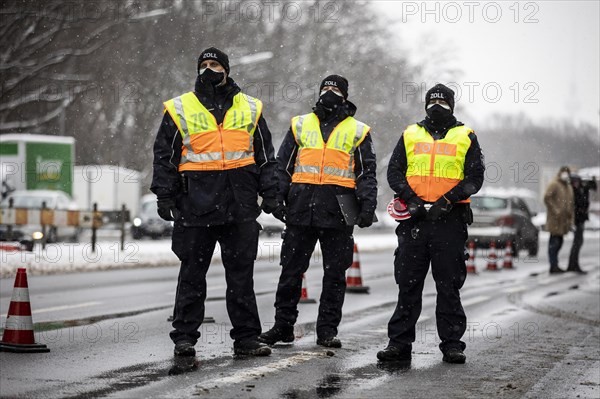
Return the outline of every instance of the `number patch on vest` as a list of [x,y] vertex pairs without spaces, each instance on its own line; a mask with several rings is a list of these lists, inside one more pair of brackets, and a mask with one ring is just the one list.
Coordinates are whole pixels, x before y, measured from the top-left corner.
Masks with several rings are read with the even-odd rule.
[[341,131],[337,131],[333,143],[333,148],[343,151],[350,152],[351,148],[351,144],[347,142],[348,134],[348,130],[343,131],[343,139],[341,139],[342,137],[342,133]]
[[249,112],[234,110],[232,113],[232,118],[231,122],[232,124],[230,128],[235,129],[244,129],[249,121],[251,120],[251,116]]
[[203,113],[197,113],[192,115],[191,114],[192,124],[193,126],[190,127],[192,132],[195,132],[203,130],[207,130],[209,126],[207,118],[205,114]]
[[318,138],[319,132],[314,130],[310,131],[306,131],[306,146],[312,147],[316,147],[318,142]]

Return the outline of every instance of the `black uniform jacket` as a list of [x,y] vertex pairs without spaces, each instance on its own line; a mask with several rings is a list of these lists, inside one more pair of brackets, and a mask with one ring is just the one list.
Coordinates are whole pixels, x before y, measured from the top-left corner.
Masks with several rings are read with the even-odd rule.
[[[279,150],[277,158],[277,171],[279,184],[278,199],[285,202],[288,210],[288,224],[342,229],[347,227],[342,214],[336,195],[342,194],[355,193],[362,212],[374,213],[377,203],[376,159],[370,132],[357,148],[354,154],[355,158],[354,172],[356,177],[356,189],[334,185],[324,185],[297,183],[291,183],[298,150],[298,144],[290,127]],[[326,143],[334,128],[347,117],[355,114],[356,106],[347,100],[343,106],[330,113],[324,118],[320,118],[320,128],[323,139]]]
[[[276,173],[276,163],[271,135],[264,118],[261,114],[254,135],[254,154],[255,164],[234,169],[219,171],[186,171],[180,174],[178,170],[182,149],[182,136],[168,112],[165,112],[154,145],[153,179],[150,190],[160,198],[176,197],[177,207],[182,213],[182,223],[186,226],[205,226],[247,222],[255,219],[261,213],[257,200],[257,194],[264,198],[275,198],[277,190]],[[233,98],[241,90],[231,78],[227,78],[227,83],[215,89],[196,80],[195,93],[199,100],[214,116],[218,123],[222,123],[226,112],[232,106]]]

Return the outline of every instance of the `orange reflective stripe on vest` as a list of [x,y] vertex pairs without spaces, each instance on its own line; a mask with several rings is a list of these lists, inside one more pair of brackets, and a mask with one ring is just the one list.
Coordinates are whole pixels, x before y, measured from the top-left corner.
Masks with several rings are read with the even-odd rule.
[[[419,197],[428,202],[435,202],[460,182],[464,177],[464,166],[466,154],[471,144],[469,134],[473,132],[470,128],[463,126],[455,127],[449,130],[444,138],[436,141],[422,126],[415,124],[408,127],[403,134],[407,160],[407,167],[406,176],[408,184]],[[468,199],[459,202],[471,202]]]
[[222,124],[217,124],[216,119],[197,98],[193,92],[189,92],[164,103],[166,111],[170,114],[182,135],[183,143],[179,171],[192,170],[224,170],[237,168],[256,163],[254,159],[253,138],[262,110],[262,101],[239,92],[234,96],[232,106],[226,113]]
[[299,147],[291,183],[324,184],[333,184],[351,188],[355,188],[354,161],[354,153],[357,147],[362,143],[370,129],[370,127],[352,117],[348,117],[338,124],[331,133],[327,142],[323,142],[319,119],[314,113],[293,117],[291,126],[297,143]]

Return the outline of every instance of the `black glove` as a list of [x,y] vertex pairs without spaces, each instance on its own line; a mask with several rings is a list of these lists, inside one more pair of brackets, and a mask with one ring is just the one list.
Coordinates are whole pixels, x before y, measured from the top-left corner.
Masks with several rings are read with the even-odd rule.
[[276,198],[263,198],[261,205],[261,209],[267,214],[271,214],[278,208],[280,204],[277,200]]
[[425,208],[425,203],[420,197],[416,196],[408,201],[407,206],[408,211],[412,218],[419,219],[426,216],[427,212]]
[[429,210],[427,214],[427,220],[431,220],[434,221],[438,219],[443,215],[447,214],[452,208],[452,203],[447,200],[443,195],[442,197],[435,202]]
[[176,208],[176,204],[175,199],[171,197],[166,197],[168,198],[158,199],[157,204],[158,209],[157,210],[158,214],[163,220],[170,221],[178,220],[181,215],[180,211]]
[[276,218],[284,223],[286,223],[287,214],[285,206],[274,198],[264,198],[261,205],[261,209],[268,214],[272,214]]
[[272,213],[273,216],[282,222],[285,223],[287,222],[287,211],[286,207],[282,204],[279,204],[279,205]]
[[357,225],[361,228],[365,228],[371,226],[373,223],[373,216],[374,214],[370,212],[361,212],[358,217],[356,221],[356,225]]

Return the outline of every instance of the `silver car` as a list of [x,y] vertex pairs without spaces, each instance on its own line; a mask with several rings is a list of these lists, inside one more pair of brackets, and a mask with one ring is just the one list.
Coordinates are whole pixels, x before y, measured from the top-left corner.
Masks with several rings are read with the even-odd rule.
[[153,194],[148,194],[142,197],[139,214],[133,220],[131,228],[132,237],[135,239],[140,239],[146,236],[156,239],[163,237],[170,237],[173,230],[173,222],[164,220],[159,217],[157,211],[157,197]]
[[475,242],[477,248],[489,248],[490,243],[494,242],[497,248],[504,248],[507,242],[511,241],[515,255],[522,249],[526,249],[530,256],[536,256],[539,249],[539,230],[532,222],[533,215],[524,199],[516,195],[495,193],[496,194],[478,194],[471,197],[471,206],[473,213],[473,222],[468,231],[470,240]]

